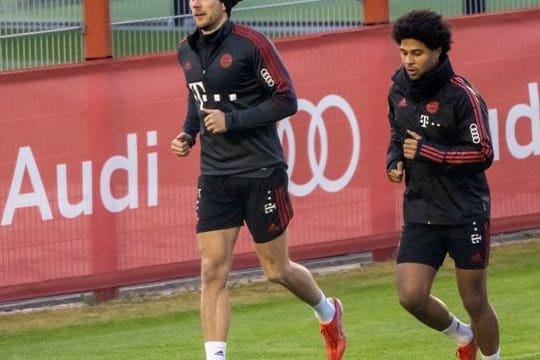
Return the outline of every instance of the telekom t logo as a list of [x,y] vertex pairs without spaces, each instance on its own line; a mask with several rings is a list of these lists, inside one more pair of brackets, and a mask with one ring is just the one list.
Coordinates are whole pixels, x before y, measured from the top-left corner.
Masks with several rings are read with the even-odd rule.
[[207,98],[206,91],[204,85],[202,81],[197,82],[189,83],[189,87],[193,94],[195,98],[198,102],[200,107],[202,108],[204,103],[206,103],[208,99]]
[[429,123],[429,116],[425,115],[422,114],[420,117],[420,123],[421,127],[426,128]]

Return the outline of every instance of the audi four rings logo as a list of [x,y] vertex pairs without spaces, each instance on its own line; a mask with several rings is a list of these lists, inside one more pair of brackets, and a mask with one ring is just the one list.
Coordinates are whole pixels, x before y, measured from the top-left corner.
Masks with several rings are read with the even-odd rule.
[[273,87],[275,84],[275,83],[270,73],[269,72],[266,68],[262,68],[260,72],[262,77],[268,85],[269,87]]
[[[305,111],[311,115],[307,136],[308,156],[309,165],[312,173],[311,179],[303,184],[297,184],[292,181],[292,174],[294,170],[296,154],[295,134],[288,117],[278,123],[278,136],[283,144],[283,135],[286,135],[288,150],[289,193],[298,197],[309,195],[318,186],[328,192],[336,192],[342,190],[351,180],[356,170],[360,154],[360,133],[357,120],[353,110],[346,100],[337,95],[327,95],[316,105],[305,99],[298,99],[298,111]],[[343,150],[343,156],[350,156],[348,167],[340,177],[334,180],[325,176],[328,158],[329,139],[327,135],[325,120],[322,115],[326,110],[334,107],[342,111],[345,115],[351,131],[352,139],[352,147],[349,151]],[[317,132],[320,143],[320,157],[316,153],[316,136]],[[331,139],[335,141],[339,146],[339,139]]]
[[476,124],[471,124],[470,127],[471,134],[473,143],[477,144],[480,143],[480,138],[479,131]]

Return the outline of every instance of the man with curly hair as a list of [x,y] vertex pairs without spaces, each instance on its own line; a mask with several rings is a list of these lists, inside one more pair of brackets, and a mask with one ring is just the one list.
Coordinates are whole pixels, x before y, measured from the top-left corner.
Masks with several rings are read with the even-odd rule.
[[[403,206],[404,224],[398,251],[396,271],[398,297],[402,306],[422,323],[451,337],[457,344],[457,359],[474,360],[479,347],[483,359],[495,360],[500,358],[499,332],[497,316],[488,299],[487,286],[487,271],[490,243],[490,193],[485,171],[492,163],[494,157],[488,125],[487,105],[469,81],[454,73],[448,54],[451,47],[451,29],[441,15],[429,10],[415,10],[399,18],[393,25],[392,37],[399,46],[402,65],[394,75],[388,98],[391,137],[387,155],[387,174],[390,181],[398,183],[405,177],[406,187]],[[454,261],[458,289],[464,307],[470,318],[470,325],[462,322],[453,315],[442,301],[430,293],[436,274],[448,254]]]

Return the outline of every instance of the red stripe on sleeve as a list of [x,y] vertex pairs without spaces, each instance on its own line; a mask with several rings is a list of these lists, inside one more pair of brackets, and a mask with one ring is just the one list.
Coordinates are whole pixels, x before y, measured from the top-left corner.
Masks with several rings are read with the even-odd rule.
[[475,118],[475,122],[479,129],[481,133],[482,139],[489,139],[489,134],[487,130],[484,122],[482,119],[482,113],[480,104],[479,100],[471,86],[466,83],[461,77],[454,76],[451,81],[453,83],[464,90],[467,94],[473,108]]
[[241,25],[235,24],[232,32],[247,39],[252,42],[261,53],[263,59],[268,68],[268,70],[274,78],[276,82],[278,90],[283,91],[289,91],[290,89],[288,78],[276,57],[276,55],[271,43],[260,33],[250,28]]

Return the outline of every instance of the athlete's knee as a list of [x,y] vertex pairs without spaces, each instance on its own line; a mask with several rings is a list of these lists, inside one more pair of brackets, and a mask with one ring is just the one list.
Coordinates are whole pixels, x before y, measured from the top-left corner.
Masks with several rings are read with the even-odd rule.
[[479,292],[479,293],[469,295],[463,298],[462,301],[464,307],[471,318],[474,319],[479,317],[486,311],[490,309],[490,305],[487,298],[485,294]]
[[214,261],[211,259],[206,259],[201,261],[201,280],[204,286],[212,283],[219,284],[223,286],[226,284],[229,273],[229,267],[227,263]]
[[429,298],[429,294],[422,294],[421,292],[412,290],[400,289],[398,292],[398,300],[401,306],[409,312],[414,314],[423,310],[426,306]]
[[285,272],[280,270],[274,269],[271,270],[266,272],[265,274],[267,278],[267,280],[273,283],[281,284],[283,285],[286,281],[286,276]]
[[292,272],[291,266],[287,264],[285,265],[281,265],[271,264],[273,265],[268,265],[264,267],[264,272],[269,282],[285,285],[288,281],[288,279]]

